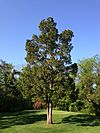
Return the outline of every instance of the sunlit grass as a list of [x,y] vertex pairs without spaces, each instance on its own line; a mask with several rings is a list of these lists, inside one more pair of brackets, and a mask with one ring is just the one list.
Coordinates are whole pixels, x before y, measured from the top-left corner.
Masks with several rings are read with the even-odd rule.
[[76,113],[63,111],[53,111],[53,124],[48,126],[47,124],[46,126],[46,112],[43,110],[36,111],[28,110],[29,111],[24,111],[13,113],[1,113],[0,116],[0,133],[99,133],[100,131],[100,117],[97,117],[80,113]]

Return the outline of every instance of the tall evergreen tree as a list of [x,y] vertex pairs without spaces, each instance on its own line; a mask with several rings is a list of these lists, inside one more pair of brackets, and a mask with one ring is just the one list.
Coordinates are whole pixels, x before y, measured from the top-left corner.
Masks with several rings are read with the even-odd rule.
[[26,49],[27,53],[26,60],[31,67],[34,67],[34,72],[35,76],[33,80],[34,80],[34,90],[38,96],[43,96],[46,101],[47,105],[47,124],[51,124],[52,122],[52,101],[55,93],[56,95],[58,91],[62,92],[66,90],[66,82],[68,78],[69,77],[77,72],[77,65],[75,62],[73,65],[71,61],[71,57],[70,53],[73,47],[71,41],[73,36],[74,36],[72,31],[70,30],[65,30],[61,33],[59,33],[53,18],[51,17],[48,18],[41,21],[39,27],[40,31],[40,35],[36,36],[38,35],[33,34],[32,39],[26,41]]

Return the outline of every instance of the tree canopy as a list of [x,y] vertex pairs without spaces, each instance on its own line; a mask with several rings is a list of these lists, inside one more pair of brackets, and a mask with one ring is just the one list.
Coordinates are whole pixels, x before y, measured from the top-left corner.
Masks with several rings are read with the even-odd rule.
[[79,62],[79,69],[78,80],[79,78],[78,87],[80,88],[79,91],[80,91],[79,95],[80,99],[84,101],[84,104],[85,108],[86,108],[97,115],[100,115],[100,56],[98,55],[95,56],[90,58],[84,59]]

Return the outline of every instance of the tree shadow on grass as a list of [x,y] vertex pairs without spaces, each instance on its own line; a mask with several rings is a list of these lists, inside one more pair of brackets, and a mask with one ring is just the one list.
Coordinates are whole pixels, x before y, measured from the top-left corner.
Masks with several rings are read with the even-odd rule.
[[22,112],[10,113],[0,113],[0,129],[2,129],[10,127],[15,125],[19,125],[32,124],[38,121],[45,121],[46,119],[46,114],[37,114],[38,111],[20,111]]
[[78,126],[100,126],[100,116],[96,116],[83,114],[79,114],[75,115],[71,115],[68,117],[63,118],[61,123],[65,123],[76,124]]

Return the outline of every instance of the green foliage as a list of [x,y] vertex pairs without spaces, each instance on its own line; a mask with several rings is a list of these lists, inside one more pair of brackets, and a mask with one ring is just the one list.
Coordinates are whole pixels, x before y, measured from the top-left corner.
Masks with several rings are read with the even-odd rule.
[[82,110],[82,109],[84,106],[84,102],[78,99],[74,102],[71,102],[69,105],[69,111],[77,112],[81,110]]
[[33,35],[31,40],[27,40],[26,43],[26,50],[27,54],[26,56],[26,60],[30,66],[32,68],[35,70],[34,85],[33,83],[34,92],[38,97],[42,97],[46,103],[47,105],[48,110],[47,117],[47,123],[50,124],[52,123],[52,106],[53,102],[52,102],[54,97],[59,94],[59,89],[61,92],[65,91],[66,93],[67,88],[66,83],[68,78],[76,74],[77,70],[77,64],[72,64],[71,60],[71,56],[70,53],[73,47],[71,41],[73,36],[74,36],[72,31],[70,30],[65,30],[61,33],[59,33],[53,18],[49,17],[49,18],[42,20],[39,25],[40,35]]
[[79,82],[78,82],[77,86],[79,89],[79,99],[83,100],[84,102],[84,108],[90,112],[97,114],[95,115],[100,115],[100,59],[99,55],[98,55],[94,56],[94,57],[82,60],[79,63],[79,73],[78,78]]
[[7,63],[6,62],[1,60],[0,63],[0,112],[13,111],[17,111],[23,108],[24,104],[24,101],[22,95],[18,89],[18,78],[15,76],[19,74],[20,73],[15,70],[14,69],[12,65]]
[[[36,70],[35,67],[29,67],[29,65],[25,66],[27,67],[24,67],[21,73],[19,78],[20,82],[19,87],[22,94],[25,99],[33,103],[31,104],[33,105],[35,103],[36,99],[40,97],[45,103],[46,101],[46,93],[47,90],[45,89],[43,89],[44,84],[44,80],[40,80],[40,82],[37,77],[36,79],[36,73],[38,73],[40,69],[39,70],[37,66]],[[69,78],[64,82],[63,81],[63,86],[61,83],[57,82],[55,86],[55,90],[52,92],[53,96],[52,94],[52,99],[53,107],[58,109],[65,110],[69,110],[69,106],[71,103],[76,101],[78,94],[77,90],[75,89],[75,85],[74,81],[71,77],[67,77]],[[45,95],[42,95],[41,96],[41,91],[44,94],[45,94]],[[44,103],[41,104],[43,104],[42,108],[44,108]],[[46,83],[45,82],[45,86],[47,86],[48,87]],[[39,83],[38,85],[37,87],[37,83]],[[66,88],[66,89],[64,88],[65,86]],[[40,78],[42,78],[41,76]]]
[[[30,67],[33,72],[33,74],[31,71],[31,75],[33,75],[33,79],[32,77],[30,80],[32,79],[34,84],[32,84],[31,89],[31,90],[35,91],[33,93],[39,97],[41,97],[47,102],[52,101],[57,95],[68,92],[67,91],[67,89],[69,82],[73,82],[70,80],[72,80],[71,76],[75,75],[77,71],[77,64],[72,64],[71,61],[71,57],[70,53],[73,47],[71,41],[73,36],[74,36],[72,31],[70,30],[66,30],[61,33],[59,33],[57,27],[56,29],[56,24],[53,19],[53,18],[50,17],[41,21],[39,27],[40,31],[40,35],[33,35],[31,40],[27,40],[26,43],[26,49],[27,53],[26,60],[30,66]],[[68,80],[68,84],[67,82]]]
[[27,66],[23,67],[21,73],[20,71],[19,81],[18,88],[23,96],[23,98],[30,101],[32,98],[33,94],[33,90],[32,90],[34,82],[34,76],[32,70],[28,64]]
[[54,102],[54,108],[58,110],[65,110],[69,111],[69,101],[67,99],[63,98],[59,99],[55,99],[58,101]]
[[76,112],[78,111],[76,105],[75,101],[74,103],[71,103],[69,107],[69,111]]

